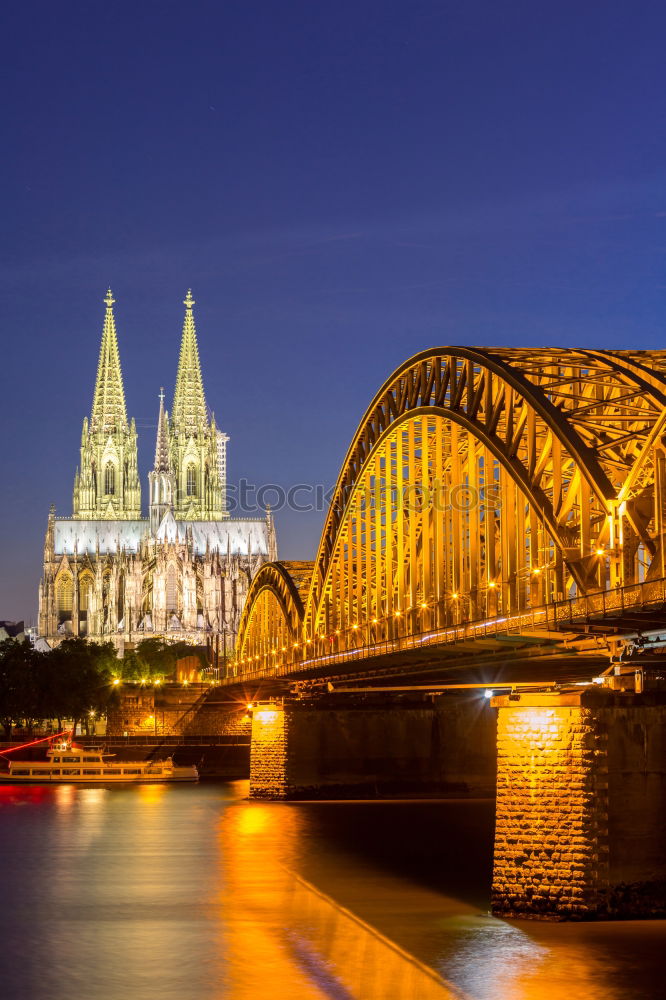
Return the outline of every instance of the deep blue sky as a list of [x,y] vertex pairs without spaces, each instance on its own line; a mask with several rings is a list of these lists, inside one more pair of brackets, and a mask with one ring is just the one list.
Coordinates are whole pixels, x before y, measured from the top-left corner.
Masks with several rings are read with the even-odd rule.
[[[158,388],[164,383],[171,404],[186,288],[193,288],[207,400],[230,435],[230,477],[283,483],[333,481],[359,418],[382,381],[406,357],[429,346],[451,344],[567,345],[664,348],[666,213],[664,45],[666,6],[663,2],[464,0],[434,2],[253,0],[22,3],[4,6],[0,67],[3,101],[1,317],[3,485],[0,494],[0,618],[34,618],[48,505],[69,515],[82,418],[90,409],[106,287],[113,286],[128,408],[139,424],[142,486],[152,457]],[[279,550],[284,558],[313,558],[324,515],[280,513],[277,518]]]

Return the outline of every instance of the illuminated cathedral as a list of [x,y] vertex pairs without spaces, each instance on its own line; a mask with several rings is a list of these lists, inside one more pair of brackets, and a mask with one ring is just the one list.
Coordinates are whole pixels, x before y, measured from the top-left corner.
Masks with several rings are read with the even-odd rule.
[[176,382],[171,414],[164,407],[164,392],[160,392],[154,462],[150,472],[148,517],[142,517],[135,419],[128,422],[113,308],[114,301],[110,289],[105,300],[106,309],[91,415],[83,421],[79,462],[74,481],[72,517],[59,517],[51,506],[45,540],[43,574],[39,589],[39,633],[52,645],[70,635],[113,642],[120,651],[143,638],[151,637],[205,644],[223,635],[225,648],[232,647],[249,583],[262,563],[277,558],[274,525],[269,511],[264,518],[230,518],[226,501],[226,451],[228,436],[220,430],[206,406],[193,311],[194,301],[188,290]]

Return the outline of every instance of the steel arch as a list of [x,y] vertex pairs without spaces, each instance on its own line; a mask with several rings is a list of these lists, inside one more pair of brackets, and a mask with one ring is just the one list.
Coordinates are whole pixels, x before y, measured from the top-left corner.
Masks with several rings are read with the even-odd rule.
[[[384,433],[408,413],[413,415],[432,406],[467,428],[497,456],[542,515],[564,554],[575,585],[584,592],[589,575],[585,561],[593,544],[607,546],[612,534],[618,535],[619,508],[622,485],[631,479],[634,465],[648,470],[655,429],[663,426],[666,391],[661,354],[651,373],[644,357],[622,352],[599,353],[560,349],[485,349],[453,347],[428,350],[403,363],[385,382],[366,411],[343,462],[320,543],[306,608],[306,627],[313,630],[327,579],[329,566],[350,496],[365,464]],[[592,504],[588,523],[575,532],[567,524],[577,492],[584,504]],[[642,524],[632,523],[636,533],[649,548],[648,525],[643,514]],[[610,519],[599,532],[592,530],[593,517]],[[551,463],[550,484],[544,489],[544,472]],[[613,568],[614,583],[622,575],[616,559]],[[622,501],[632,500],[627,492]]]
[[[307,588],[301,574],[297,602],[286,572],[265,566],[252,584],[238,635],[241,654],[258,660],[276,645],[280,615],[293,645],[315,642],[312,649],[355,648],[362,628],[366,642],[481,616],[509,613],[591,592],[665,575],[663,545],[666,504],[666,352],[623,352],[556,349],[443,347],[422,352],[401,365],[380,388],[361,421],[342,465]],[[440,489],[475,491],[477,509],[443,514],[433,498]],[[405,485],[418,499],[412,507],[403,502]],[[262,616],[268,631],[256,628]]]
[[[308,588],[313,564],[306,562],[275,562],[264,564],[255,575],[249,588],[239,625],[238,637],[237,658],[241,664],[251,656],[267,655],[287,643],[292,644],[297,641],[301,633],[304,613],[302,594]],[[251,655],[247,648],[252,645]]]

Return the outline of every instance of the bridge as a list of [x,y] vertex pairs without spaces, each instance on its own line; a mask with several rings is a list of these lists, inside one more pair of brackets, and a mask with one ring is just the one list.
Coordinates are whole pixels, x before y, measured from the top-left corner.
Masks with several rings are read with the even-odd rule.
[[424,352],[404,363],[383,385],[363,416],[340,471],[315,560],[311,563],[274,563],[263,566],[251,585],[240,626],[235,668],[246,681],[350,674],[353,662],[364,675],[416,674],[426,662],[444,665],[497,661],[496,653],[510,646],[513,660],[541,655],[573,670],[573,653],[590,655],[600,666],[625,650],[618,637],[636,638],[659,629],[666,597],[664,561],[666,402],[666,352],[444,348]]
[[402,364],[381,387],[362,418],[339,473],[314,561],[264,564],[252,582],[242,616],[233,668],[215,697],[252,702],[251,796],[274,798],[369,794],[382,788],[487,795],[489,776],[498,795],[493,908],[500,914],[559,918],[666,913],[666,662],[659,657],[666,640],[666,352],[446,347],[425,351]]

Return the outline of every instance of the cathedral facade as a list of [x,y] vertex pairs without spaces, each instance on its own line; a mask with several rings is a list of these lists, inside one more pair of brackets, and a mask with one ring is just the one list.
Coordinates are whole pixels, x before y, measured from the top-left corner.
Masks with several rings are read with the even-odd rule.
[[232,648],[249,583],[263,562],[277,558],[274,525],[269,511],[264,518],[230,518],[226,503],[226,450],[228,439],[207,409],[200,366],[191,292],[184,299],[185,315],[171,415],[164,408],[164,393],[160,392],[154,463],[149,475],[148,517],[142,516],[135,420],[128,422],[113,309],[114,300],[109,290],[91,415],[83,420],[79,462],[74,481],[72,517],[60,517],[51,507],[45,539],[43,575],[39,587],[39,634],[52,645],[71,635],[113,642],[120,651],[148,636]]

